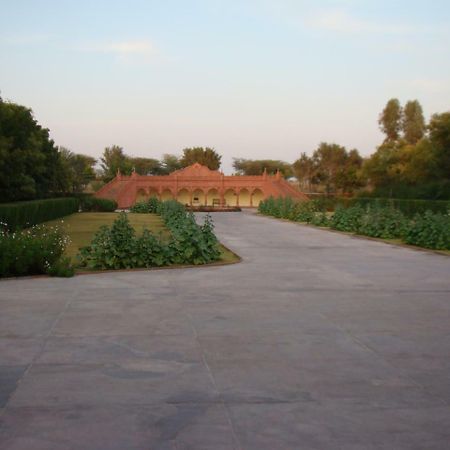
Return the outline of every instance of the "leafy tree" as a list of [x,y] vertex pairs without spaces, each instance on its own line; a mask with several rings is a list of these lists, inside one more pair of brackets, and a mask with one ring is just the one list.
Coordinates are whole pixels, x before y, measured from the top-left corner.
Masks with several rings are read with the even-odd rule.
[[194,147],[192,148],[185,148],[183,151],[183,155],[181,158],[181,166],[186,167],[197,162],[208,167],[212,170],[219,170],[221,162],[221,156],[214,149],[207,147]]
[[283,161],[277,160],[255,160],[240,158],[234,158],[233,163],[233,167],[239,175],[246,175],[250,176],[255,175],[262,175],[265,169],[268,174],[275,174],[278,170],[287,178],[292,176],[293,172],[291,164]]
[[138,157],[129,158],[131,163],[136,172],[140,175],[158,175],[162,173],[162,169],[160,161],[156,159],[150,158]]
[[333,143],[331,144],[323,142],[319,146],[317,150],[315,150],[312,157],[315,168],[315,178],[317,182],[325,185],[326,192],[329,193],[336,189],[336,176],[341,171],[345,164],[347,157],[347,150],[342,146]]
[[433,149],[436,161],[436,175],[444,179],[450,179],[450,111],[439,114],[434,114],[431,119],[430,123],[428,127],[429,131],[429,136]]
[[100,160],[103,178],[105,182],[112,180],[116,176],[118,169],[123,174],[127,175],[131,174],[132,168],[132,163],[129,157],[124,154],[122,147],[115,145],[104,149],[103,155]]
[[386,134],[385,142],[390,142],[398,140],[400,134],[402,123],[401,124],[402,114],[402,109],[400,103],[398,99],[393,98],[388,101],[384,109],[380,115],[378,122],[380,126],[381,131]]
[[420,104],[417,100],[412,101],[408,101],[403,109],[402,121],[401,122],[403,133],[404,138],[408,144],[416,144],[425,134],[426,127],[422,108]]
[[66,173],[66,177],[70,192],[78,193],[83,192],[90,181],[94,180],[96,175],[94,170],[94,166],[96,163],[96,159],[90,156],[80,154],[76,154],[63,147],[59,147],[59,152],[61,156],[63,166]]
[[315,166],[313,160],[309,157],[303,152],[298,160],[295,161],[292,166],[294,174],[299,181],[300,187],[305,190],[311,191],[315,172]]
[[49,130],[41,127],[33,116],[32,110],[23,106],[10,102],[4,102],[0,97],[0,174],[0,201],[12,201],[47,197],[64,190],[66,182],[60,156],[54,142],[49,137]]
[[161,174],[167,175],[173,172],[182,168],[183,167],[182,165],[179,157],[175,155],[171,154],[164,154],[162,159],[160,163],[161,167]]

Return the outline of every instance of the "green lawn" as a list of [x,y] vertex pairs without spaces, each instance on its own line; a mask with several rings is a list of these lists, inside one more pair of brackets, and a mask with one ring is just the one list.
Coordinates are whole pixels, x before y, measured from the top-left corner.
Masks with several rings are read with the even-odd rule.
[[[117,217],[119,213],[76,213],[57,220],[45,222],[50,225],[62,225],[72,241],[66,250],[66,255],[70,257],[74,264],[77,262],[76,257],[80,248],[89,245],[96,231],[103,225],[111,225]],[[155,214],[138,214],[128,213],[128,217],[131,224],[139,235],[145,227],[156,234],[161,234],[168,237],[169,233],[160,216]],[[239,257],[221,245],[221,258],[220,262],[227,263],[233,263],[239,261]]]

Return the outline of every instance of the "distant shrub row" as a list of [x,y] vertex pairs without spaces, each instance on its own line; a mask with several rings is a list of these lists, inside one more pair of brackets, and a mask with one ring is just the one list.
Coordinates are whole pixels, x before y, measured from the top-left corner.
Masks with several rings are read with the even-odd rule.
[[364,205],[358,203],[352,206],[346,207],[338,205],[334,213],[327,213],[322,201],[318,200],[312,200],[308,202],[295,202],[290,198],[271,198],[260,203],[259,210],[262,214],[334,229],[374,237],[388,239],[400,239],[409,244],[434,249],[441,249],[450,250],[450,213],[436,213],[429,210],[415,214],[412,218],[406,215],[393,204],[387,205],[369,202]]
[[412,217],[417,214],[421,214],[430,211],[436,213],[441,213],[445,214],[450,208],[450,201],[444,200],[397,199],[387,198],[380,198],[360,197],[353,198],[331,197],[325,196],[313,199],[316,205],[320,210],[329,211],[334,211],[337,207],[341,206],[346,208],[358,205],[365,207],[389,207],[399,210],[408,217]]
[[73,213],[78,211],[79,205],[78,199],[70,197],[71,198],[62,198],[27,201],[12,203],[0,204],[0,220],[9,230],[13,231],[29,227],[47,221],[56,219]]
[[109,199],[98,198],[91,196],[84,196],[80,198],[80,207],[81,211],[86,212],[114,212],[117,208],[117,202],[113,200]]

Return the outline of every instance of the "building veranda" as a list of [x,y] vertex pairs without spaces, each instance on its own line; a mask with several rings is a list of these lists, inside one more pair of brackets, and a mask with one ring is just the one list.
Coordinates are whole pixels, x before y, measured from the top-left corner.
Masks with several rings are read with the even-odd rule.
[[196,206],[222,206],[257,207],[261,201],[271,196],[276,197],[292,197],[299,200],[307,200],[307,196],[293,188],[278,172],[274,175],[269,175],[265,172],[259,176],[226,176],[222,172],[211,170],[206,166],[196,163],[185,168],[175,171],[168,175],[162,176],[142,176],[134,172],[128,177],[118,173],[116,177],[97,192],[95,197],[112,199],[117,202],[119,208],[127,208],[140,201],[155,197],[163,201],[174,199],[185,205]]

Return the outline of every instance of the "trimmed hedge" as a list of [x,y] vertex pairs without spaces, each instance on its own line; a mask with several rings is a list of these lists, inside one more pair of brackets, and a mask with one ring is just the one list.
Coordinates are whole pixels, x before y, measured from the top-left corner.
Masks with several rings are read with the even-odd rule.
[[12,203],[0,204],[0,220],[9,230],[13,231],[33,226],[43,222],[55,219],[77,212],[79,208],[79,201],[75,198],[70,197],[68,198],[59,198],[38,200],[18,202]]
[[450,208],[450,201],[442,200],[431,200],[409,199],[372,198],[354,198],[352,199],[344,199],[347,201],[347,205],[342,205],[347,207],[352,206],[359,205],[363,207],[389,207],[400,211],[408,217],[413,217],[417,214],[424,214],[427,210],[436,213],[446,214]]
[[80,198],[80,207],[83,212],[114,212],[117,208],[117,202],[113,200],[94,197],[92,196],[84,196]]

